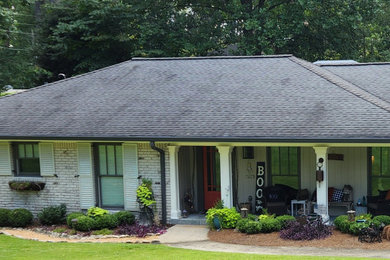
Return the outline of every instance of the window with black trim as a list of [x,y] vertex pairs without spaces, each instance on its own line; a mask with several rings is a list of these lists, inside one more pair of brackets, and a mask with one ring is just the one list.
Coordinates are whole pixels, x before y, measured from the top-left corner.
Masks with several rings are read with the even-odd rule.
[[378,195],[379,191],[383,191],[390,190],[390,147],[372,147],[371,149],[370,168],[371,166],[370,173],[371,195]]
[[103,207],[111,207],[115,208],[117,207],[122,208],[124,205],[123,175],[123,165],[122,146],[119,144],[96,144],[95,154],[97,179],[98,185],[98,192],[99,205]]
[[38,143],[13,143],[13,149],[15,164],[15,172],[17,176],[40,176],[40,168],[39,151],[39,147]]
[[299,190],[300,184],[300,157],[299,155],[300,151],[299,147],[269,147],[269,159],[270,167],[271,185],[280,184],[286,185]]

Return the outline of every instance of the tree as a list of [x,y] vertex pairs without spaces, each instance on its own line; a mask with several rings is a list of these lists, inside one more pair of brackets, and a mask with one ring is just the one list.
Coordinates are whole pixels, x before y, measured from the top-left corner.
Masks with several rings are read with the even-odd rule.
[[8,0],[0,2],[0,88],[4,88],[5,85],[10,85],[15,88],[29,88],[35,86],[38,80],[49,73],[37,65],[37,60],[34,51],[36,46],[34,16],[34,7],[33,3],[26,0]]

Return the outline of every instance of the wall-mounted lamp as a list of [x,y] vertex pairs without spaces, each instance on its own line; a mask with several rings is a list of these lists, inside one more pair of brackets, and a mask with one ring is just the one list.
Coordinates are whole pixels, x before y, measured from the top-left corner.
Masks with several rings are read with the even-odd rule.
[[319,158],[319,160],[317,164],[318,170],[316,172],[316,181],[320,181],[319,182],[323,181],[324,177],[323,170],[320,169],[323,167],[324,160],[323,158]]

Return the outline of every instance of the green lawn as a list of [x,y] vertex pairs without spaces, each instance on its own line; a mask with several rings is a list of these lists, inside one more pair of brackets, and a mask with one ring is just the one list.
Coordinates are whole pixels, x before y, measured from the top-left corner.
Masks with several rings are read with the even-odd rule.
[[0,259],[78,259],[167,259],[283,259],[348,259],[352,258],[337,258],[294,256],[266,256],[247,254],[239,254],[225,253],[209,252],[190,250],[172,248],[162,245],[136,244],[92,243],[51,243],[26,240],[0,235]]

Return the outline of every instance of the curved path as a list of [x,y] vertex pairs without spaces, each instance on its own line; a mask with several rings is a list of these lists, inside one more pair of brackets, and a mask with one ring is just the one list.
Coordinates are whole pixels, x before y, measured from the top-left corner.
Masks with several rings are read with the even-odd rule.
[[160,236],[160,242],[169,246],[178,248],[198,250],[237,253],[244,253],[268,255],[291,255],[314,256],[327,256],[331,257],[335,256],[342,257],[359,257],[382,258],[390,258],[390,250],[378,250],[356,249],[325,248],[307,247],[277,247],[255,246],[228,244],[210,241],[208,239],[208,232],[209,230],[207,226],[175,225],[169,229],[165,234]]

